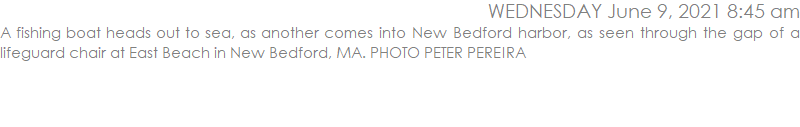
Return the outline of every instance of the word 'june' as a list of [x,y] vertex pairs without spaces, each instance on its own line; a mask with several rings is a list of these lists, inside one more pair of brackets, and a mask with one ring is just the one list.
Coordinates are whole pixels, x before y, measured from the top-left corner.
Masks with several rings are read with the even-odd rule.
[[598,13],[602,4],[589,4],[591,5],[584,4],[580,5],[566,4],[538,4],[538,7],[533,4],[489,4],[490,14],[493,19],[496,15],[498,19],[499,18],[531,18],[535,17],[542,18],[583,18],[580,16],[588,16],[585,18],[598,18]]

